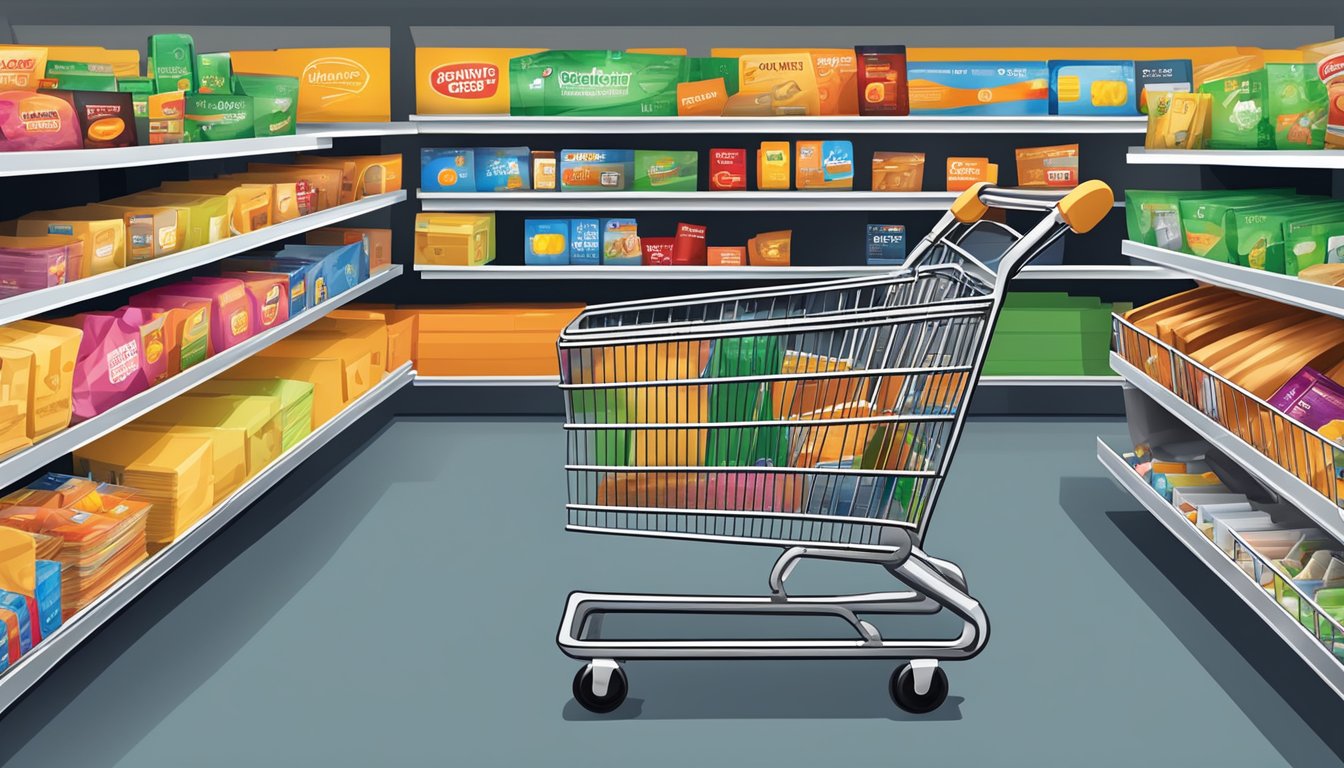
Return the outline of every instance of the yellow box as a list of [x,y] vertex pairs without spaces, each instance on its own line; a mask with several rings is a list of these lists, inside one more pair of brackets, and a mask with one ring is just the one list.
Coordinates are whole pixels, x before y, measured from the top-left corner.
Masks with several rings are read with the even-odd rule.
[[545,50],[534,48],[441,48],[428,47],[415,49],[416,111],[421,114],[508,114],[510,106],[509,59],[536,53]]
[[37,441],[66,428],[71,420],[73,375],[83,331],[63,326],[24,320],[0,327],[0,344],[30,352],[33,356],[28,387],[27,431],[29,439]]
[[172,91],[148,95],[148,124],[149,135],[147,139],[141,139],[141,142],[153,145],[182,143],[184,139],[185,121],[185,91]]
[[[118,78],[137,77],[141,75],[140,52],[134,49],[110,49],[94,46],[44,46],[45,53],[38,79],[45,73],[45,65],[47,61],[60,61],[110,65],[114,76]],[[9,56],[13,51],[34,50],[33,46],[9,44],[0,44],[0,56]]]
[[[255,355],[259,358],[331,359],[340,361],[342,368],[342,405],[347,404],[366,393],[384,373],[380,365],[375,372],[372,350],[366,340],[321,334],[311,335],[299,334],[260,351]],[[385,351],[385,336],[383,349],[379,350],[379,360]]]
[[334,157],[300,155],[295,158],[295,165],[331,168],[341,168],[343,175],[341,202],[348,203],[373,195],[400,190],[403,184],[402,165],[402,155],[397,154]]
[[189,393],[160,407],[142,419],[151,423],[177,427],[206,428],[237,433],[243,449],[244,467],[243,478],[250,478],[277,459],[282,451],[282,427],[280,398],[271,396],[197,393]]
[[0,345],[0,457],[32,445],[28,427],[28,413],[34,356],[31,350]]
[[495,213],[417,213],[414,250],[414,260],[417,265],[478,266],[494,261]]
[[127,266],[179,252],[185,233],[179,228],[179,216],[175,207],[142,203],[118,203],[108,202],[84,206],[95,215],[121,215],[126,226],[126,262]]
[[18,90],[27,91],[36,91],[40,86],[40,80],[45,77],[46,63],[48,59],[48,48],[40,46],[15,46],[5,45],[0,56],[0,91]]
[[739,92],[729,99],[724,111],[724,115],[749,115],[814,116],[822,114],[814,61],[811,53],[804,51],[746,54],[739,57]]
[[356,122],[386,122],[391,120],[390,97],[391,64],[389,48],[368,47],[364,48],[298,48],[267,51],[230,51],[233,71],[241,73],[291,76],[299,79],[299,95],[297,117],[299,123]]
[[375,384],[382,379],[381,372],[388,371],[388,326],[385,316],[380,313],[362,313],[347,310],[334,312],[318,320],[295,336],[305,338],[322,338],[343,337],[360,340],[369,352],[374,371],[373,380]]
[[247,478],[246,435],[240,430],[219,429],[210,427],[176,423],[158,418],[152,412],[117,431],[133,431],[151,434],[203,438],[211,443],[212,504],[218,505],[230,496]]
[[130,205],[169,206],[177,211],[180,250],[199,247],[222,240],[230,236],[229,226],[230,214],[229,199],[224,195],[163,192],[148,191],[106,201],[108,205]]
[[28,213],[15,223],[17,235],[30,236],[55,234],[79,237],[84,243],[84,276],[99,274],[121,268],[126,265],[126,231],[124,219],[120,214],[98,214],[82,207]]
[[341,412],[344,406],[344,367],[341,360],[329,358],[307,359],[276,357],[254,357],[243,361],[221,374],[220,378],[228,380],[251,379],[287,379],[311,383],[314,387],[312,411],[312,426],[314,430]]
[[220,178],[246,181],[279,182],[291,182],[297,185],[305,184],[316,193],[311,200],[304,200],[302,186],[296,186],[299,215],[305,215],[339,205],[342,199],[341,192],[344,181],[344,170],[340,167],[300,166],[281,164],[249,163],[247,173],[231,174]]
[[790,144],[786,141],[763,141],[757,153],[757,190],[788,190],[790,186]]
[[858,69],[857,55],[853,48],[842,49],[738,48],[713,48],[710,55],[714,57],[741,59],[742,56],[805,52],[811,56],[817,89],[818,108],[821,115],[858,115],[857,75]]
[[230,231],[234,234],[244,234],[274,224],[299,217],[296,183],[290,182],[256,183],[242,183],[232,180],[213,180],[165,181],[160,186],[160,190],[173,193],[220,194],[229,200]]

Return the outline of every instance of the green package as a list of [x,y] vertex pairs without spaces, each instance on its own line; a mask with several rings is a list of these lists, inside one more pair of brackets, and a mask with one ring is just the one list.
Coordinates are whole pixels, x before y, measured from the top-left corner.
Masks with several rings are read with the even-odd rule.
[[1344,263],[1344,218],[1330,221],[1296,222],[1288,224],[1285,228],[1285,242],[1284,246],[1285,274],[1296,275],[1304,268],[1327,263]]
[[676,151],[636,150],[634,158],[633,190],[638,191],[658,191],[662,192],[679,191],[693,192],[697,190],[698,172],[698,151]]
[[50,89],[107,92],[118,92],[118,83],[111,65],[95,63],[60,61],[47,61],[44,80],[49,81],[44,87]]
[[1227,237],[1228,215],[1239,209],[1261,209],[1300,204],[1296,197],[1285,197],[1251,192],[1240,195],[1223,196],[1214,198],[1200,196],[1184,198],[1179,202],[1181,225],[1184,235],[1187,253],[1226,263],[1237,263],[1235,251]]
[[[1128,239],[1145,245],[1190,253],[1183,234],[1179,204],[1183,199],[1228,197],[1246,195],[1246,191],[1234,190],[1179,191],[1163,191],[1128,189],[1125,194],[1125,202]],[[1294,194],[1294,190],[1286,188],[1277,188],[1256,191],[1261,194],[1284,196]]]
[[299,85],[298,78],[287,76],[244,74],[234,74],[233,79],[233,92],[251,97],[253,102],[254,135],[258,137],[294,135],[296,131]]
[[140,143],[147,143],[149,134],[148,105],[149,96],[153,94],[153,81],[147,77],[133,77],[129,78],[118,78],[117,83],[118,92],[124,92],[132,94],[132,103],[138,138]]
[[194,42],[192,36],[185,34],[154,34],[148,38],[149,77],[153,80],[156,93],[166,93],[178,90],[191,91],[195,80],[194,69],[195,61]]
[[[708,431],[705,462],[707,466],[755,466],[768,462],[777,467],[788,466],[788,430],[781,426],[762,427],[711,427]],[[724,337],[713,344],[708,367],[708,377],[762,377],[780,374],[784,363],[780,336]],[[750,381],[741,383],[711,384],[708,395],[710,422],[772,421],[776,419],[770,381]]]
[[1265,69],[1261,68],[1230,77],[1213,79],[1202,84],[1198,92],[1212,95],[1211,116],[1211,133],[1208,144],[1210,149],[1273,149],[1274,137],[1266,103],[1267,82]]
[[535,116],[571,115],[576,116],[675,116],[677,112],[677,85],[688,80],[688,58],[680,56],[626,53],[618,51],[548,51],[510,59],[510,111],[512,115]]
[[739,90],[739,62],[738,58],[712,57],[693,57],[688,59],[688,81],[692,82],[722,78],[725,84],[727,96],[735,95]]
[[1313,66],[1301,64],[1267,64],[1265,68],[1267,89],[1266,100],[1268,115],[1274,131],[1274,148],[1279,149],[1323,149],[1328,119],[1328,98],[1327,89]]
[[216,141],[250,138],[255,136],[253,99],[249,96],[230,94],[209,94],[187,93],[185,97],[185,119],[184,142]]
[[228,53],[197,54],[196,60],[194,89],[197,93],[206,94],[227,94],[232,92],[231,58]]
[[1286,248],[1287,227],[1295,222],[1308,223],[1344,219],[1344,204],[1326,201],[1314,204],[1261,210],[1240,210],[1233,213],[1229,223],[1228,242],[1237,255],[1237,263],[1246,267],[1287,275]]

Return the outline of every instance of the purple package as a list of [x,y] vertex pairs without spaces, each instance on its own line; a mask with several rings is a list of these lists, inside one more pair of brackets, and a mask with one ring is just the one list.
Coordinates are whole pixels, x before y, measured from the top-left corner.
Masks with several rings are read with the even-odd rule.
[[1344,387],[1310,367],[1304,367],[1277,391],[1267,402],[1276,409],[1312,429],[1319,429],[1332,421],[1344,419]]

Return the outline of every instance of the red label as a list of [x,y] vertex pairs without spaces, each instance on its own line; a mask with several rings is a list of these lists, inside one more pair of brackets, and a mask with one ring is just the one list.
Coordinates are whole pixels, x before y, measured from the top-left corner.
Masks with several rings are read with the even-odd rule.
[[430,85],[436,92],[449,97],[464,99],[478,99],[489,98],[495,95],[498,89],[500,76],[499,67],[490,63],[458,63],[443,65],[430,72]]
[[1335,56],[1321,60],[1318,65],[1318,71],[1320,79],[1324,82],[1327,82],[1333,78],[1344,73],[1344,54],[1340,54]]

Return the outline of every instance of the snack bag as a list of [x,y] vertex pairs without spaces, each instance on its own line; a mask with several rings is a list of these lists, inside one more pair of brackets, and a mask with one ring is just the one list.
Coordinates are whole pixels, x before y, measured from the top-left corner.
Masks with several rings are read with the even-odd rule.
[[1251,67],[1251,57],[1238,57],[1206,66],[1196,72],[1199,93],[1211,95],[1211,133],[1208,144],[1211,149],[1273,149],[1274,139],[1266,104],[1267,78],[1265,67]]
[[1326,88],[1311,65],[1299,64],[1266,64],[1266,99],[1269,118],[1272,122],[1274,149],[1320,149],[1324,147],[1329,107]]
[[166,344],[163,326],[165,320],[149,310],[135,307],[127,307],[112,313],[89,313],[58,321],[64,325],[81,329],[83,333],[74,373],[73,388],[74,421],[83,421],[103,412],[148,388],[162,376],[167,366]]

